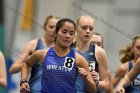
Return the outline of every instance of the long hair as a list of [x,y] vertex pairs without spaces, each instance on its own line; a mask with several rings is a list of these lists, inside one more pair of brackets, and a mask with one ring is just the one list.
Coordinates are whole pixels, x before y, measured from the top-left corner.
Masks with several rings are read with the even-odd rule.
[[134,46],[137,40],[140,39],[140,34],[139,36],[135,36],[132,40],[132,44],[131,42],[128,46],[127,44],[127,47],[123,48],[119,51],[119,55],[121,56],[120,61],[122,63],[127,63],[125,62],[130,61],[134,59],[134,54],[132,50],[132,49]]

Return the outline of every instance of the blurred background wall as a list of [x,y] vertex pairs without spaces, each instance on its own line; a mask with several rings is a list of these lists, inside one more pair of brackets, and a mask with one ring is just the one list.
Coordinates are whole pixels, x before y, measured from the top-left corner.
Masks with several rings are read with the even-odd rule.
[[[51,14],[58,16],[61,18],[66,17],[73,19],[75,21],[81,15],[89,15],[93,17],[96,21],[95,31],[100,33],[103,35],[104,39],[104,44],[106,52],[108,56],[109,66],[113,74],[120,63],[119,61],[118,50],[126,46],[131,40],[133,36],[140,34],[140,25],[139,27],[140,19],[140,0],[0,0],[4,2],[2,3],[4,11],[3,12],[4,17],[0,17],[5,21],[1,21],[2,27],[0,30],[0,47],[3,52],[4,52],[6,60],[7,67],[7,71],[21,50],[26,44],[29,40],[40,37],[43,35],[43,31],[42,26],[46,17]],[[7,89],[9,93],[19,93],[19,87],[20,73],[15,74],[11,76],[8,72],[8,79],[9,85]],[[23,20],[24,18],[26,21],[24,23]],[[4,27],[3,25],[4,22]]]

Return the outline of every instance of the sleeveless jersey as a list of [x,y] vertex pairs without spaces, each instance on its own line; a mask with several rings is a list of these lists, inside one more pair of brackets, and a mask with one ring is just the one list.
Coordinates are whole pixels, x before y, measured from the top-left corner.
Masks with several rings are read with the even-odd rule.
[[[79,51],[75,49],[75,51],[81,55],[87,60],[89,65],[89,69],[92,70],[94,69],[96,72],[98,67],[97,61],[95,55],[95,45],[90,45],[89,49],[84,53]],[[86,88],[85,87],[84,81],[82,79],[79,73],[78,76],[76,80],[76,87],[77,93],[88,93]]]
[[71,48],[70,51],[66,56],[61,57],[56,55],[56,54],[53,47],[49,49],[44,60],[42,64],[42,71],[43,71],[42,75],[41,84],[42,86],[41,93],[76,93],[76,89],[75,86],[76,78],[78,73],[77,69],[78,70],[76,65],[75,58],[75,53]]
[[[41,81],[42,69],[41,64],[37,63],[38,64],[33,65],[31,71],[31,76],[29,82],[30,87],[31,91],[30,93],[41,93]],[[38,39],[38,41],[37,46],[35,50],[42,50],[46,48],[43,43],[42,40],[43,39]]]
[[[125,88],[125,92],[128,93],[140,93],[140,73],[136,78],[131,84],[131,85]],[[130,61],[128,64],[129,68],[129,71],[132,69],[133,65],[134,64]]]

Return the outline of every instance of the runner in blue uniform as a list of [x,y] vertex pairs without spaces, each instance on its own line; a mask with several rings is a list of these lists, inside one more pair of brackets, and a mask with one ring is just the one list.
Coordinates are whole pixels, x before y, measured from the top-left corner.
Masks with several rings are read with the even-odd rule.
[[[95,44],[100,47],[104,48],[104,43],[103,45],[104,42],[103,37],[100,33],[96,32],[93,32],[93,34],[91,40],[91,44]],[[113,93],[113,89],[112,78],[111,71],[109,69],[109,80],[110,82],[108,91],[105,92],[107,93]],[[95,81],[96,79],[96,78],[99,74],[95,71],[94,70]],[[100,91],[99,91],[96,93],[105,93]]]
[[[113,81],[114,85],[115,86],[116,86],[120,79],[124,77],[124,78],[119,85],[119,87],[117,89],[117,93],[140,93],[140,74],[139,76],[140,70],[140,66],[139,68],[140,64],[140,36],[136,36],[135,38],[134,36],[132,43],[125,48],[124,48],[120,51],[121,55],[123,55],[121,59],[122,64],[123,63],[117,70]],[[133,66],[134,64],[134,68]],[[124,90],[123,88],[124,86]],[[128,84],[129,83],[131,84]]]
[[56,44],[52,48],[48,48],[44,50],[39,50],[35,52],[28,58],[27,58],[25,62],[26,62],[27,66],[31,66],[39,62],[40,63],[42,63],[42,75],[41,84],[42,86],[41,93],[76,93],[75,83],[78,72],[79,72],[82,78],[83,79],[88,91],[91,93],[95,92],[96,91],[96,87],[91,75],[87,62],[84,57],[83,57],[77,53],[73,52],[75,51],[69,47],[71,45],[74,38],[75,37],[76,27],[75,23],[70,19],[66,18],[62,18],[64,19],[59,20],[56,25],[56,41],[55,39]]
[[[21,91],[23,89],[24,92],[24,87],[27,87],[25,86],[30,86],[30,90],[29,88],[30,93],[40,93],[41,91],[41,80],[42,72],[42,68],[41,64],[37,63],[39,64],[35,64],[31,69],[31,75],[29,79],[29,85],[28,84],[28,83],[24,81],[27,81],[27,77],[29,73],[27,74],[23,72],[27,70],[30,69],[25,67],[27,67],[25,63],[23,66],[21,71],[22,75],[21,73],[22,76],[21,79],[22,77],[21,82],[22,84],[20,84],[21,86]],[[47,46],[45,46],[41,38],[39,39],[38,40],[37,46],[35,50],[41,50],[46,49]],[[23,81],[24,83],[22,83]]]
[[140,64],[140,58],[138,58],[133,68],[127,73],[119,84],[118,89],[117,87],[116,93],[140,93],[140,66],[139,68]]
[[[140,73],[134,80],[131,84],[131,85],[125,88],[125,92],[128,93],[140,93]],[[129,72],[133,67],[133,62],[131,60],[128,64],[129,68]]]
[[[30,71],[29,72],[29,68],[27,68],[26,64],[23,65],[25,59],[35,51],[37,50],[41,50],[46,48],[48,47],[52,47],[54,44],[54,38],[55,40],[54,32],[56,24],[58,20],[58,17],[51,15],[47,17],[44,23],[44,26],[43,26],[45,33],[43,37],[38,39],[35,39],[29,42],[22,51],[18,58],[15,61],[15,62],[10,69],[10,73],[16,73],[20,71],[22,67],[21,76],[21,82],[20,87],[22,92],[31,90],[30,91],[30,93],[40,93],[41,87],[41,75],[42,73],[41,64],[37,64],[32,67],[31,70],[31,77],[29,79],[29,83],[28,85],[27,80],[27,78]],[[31,86],[30,89],[28,89],[29,84],[30,86]],[[26,71],[29,73],[24,73]]]
[[[98,65],[96,60],[96,57],[94,56],[94,51],[95,51],[95,45],[91,45],[90,48],[86,52],[83,53],[83,52],[80,52],[80,51],[76,50],[76,52],[83,56],[88,62],[90,70],[92,70],[93,68],[96,67],[95,69],[97,70],[98,67]],[[77,93],[87,93],[88,91],[87,91],[84,83],[81,77],[80,74],[78,76],[76,81],[76,89],[77,89]],[[95,66],[96,65],[96,66]],[[82,92],[83,91],[83,92]]]
[[[90,39],[91,41],[91,36],[92,38],[95,22],[93,18],[89,16],[82,16],[78,18],[77,23],[77,29],[76,46],[76,51],[85,57],[88,62],[89,66],[90,69],[93,76],[93,78],[95,81],[98,88],[98,90],[102,90],[107,91],[109,88],[109,75],[106,54],[104,50],[102,48],[95,45],[92,45]],[[77,79],[76,85],[77,93],[88,93],[88,92],[84,84],[82,78],[81,80],[80,74]],[[95,72],[96,70],[99,74],[99,75]]]

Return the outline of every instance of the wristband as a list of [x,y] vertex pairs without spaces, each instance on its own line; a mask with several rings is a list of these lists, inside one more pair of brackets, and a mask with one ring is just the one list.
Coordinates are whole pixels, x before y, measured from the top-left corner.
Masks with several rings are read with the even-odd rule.
[[21,87],[22,83],[26,83],[24,82],[28,83],[27,80],[23,79],[20,81],[20,85]]

